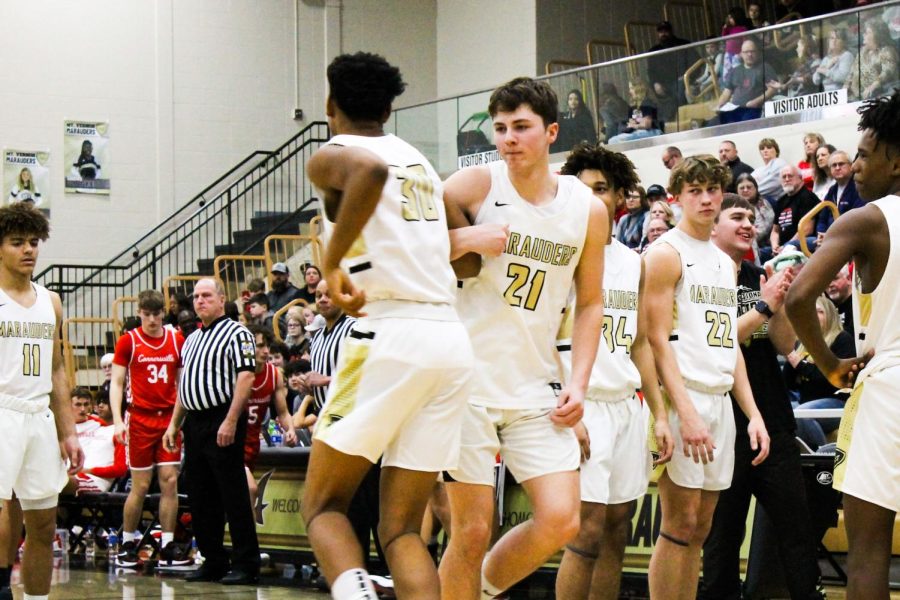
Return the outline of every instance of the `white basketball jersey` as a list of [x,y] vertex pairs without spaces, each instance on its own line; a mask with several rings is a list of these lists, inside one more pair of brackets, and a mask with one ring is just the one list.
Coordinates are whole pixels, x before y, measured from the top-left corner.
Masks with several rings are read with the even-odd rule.
[[[338,135],[331,138],[330,144],[364,148],[376,154],[390,166],[389,175],[374,213],[342,261],[342,266],[349,274],[355,285],[365,290],[368,303],[383,300],[398,300],[427,303],[450,304],[454,301],[455,276],[449,262],[450,246],[440,178],[426,158],[412,146],[394,135],[375,136]],[[334,225],[323,215],[327,238]]]
[[465,281],[457,299],[457,309],[469,332],[476,358],[476,373],[471,402],[480,405],[501,408],[554,408],[561,385],[561,372],[555,343],[585,239],[591,203],[596,201],[588,187],[572,176],[559,176],[556,198],[546,205],[537,207],[520,197],[509,179],[505,162],[490,164],[491,188],[475,220],[475,224],[492,223],[509,224],[510,234],[506,249],[499,257],[484,257],[480,276]]
[[862,293],[859,278],[854,273],[853,300],[857,351],[858,355],[863,355],[871,350],[876,354],[857,379],[857,384],[869,375],[890,367],[900,365],[900,196],[892,195],[867,204],[876,206],[883,214],[887,223],[890,239],[890,251],[882,278],[875,290],[868,294]]
[[37,296],[33,305],[27,309],[10,298],[4,291],[0,289],[0,395],[20,400],[41,400],[53,390],[51,377],[54,336],[57,327],[56,316],[49,292],[40,285],[32,284]]
[[[601,340],[592,370],[586,398],[590,400],[612,402],[631,397],[641,385],[640,374],[631,359],[631,347],[637,332],[638,301],[641,267],[641,258],[637,253],[614,238],[605,248],[605,262],[603,280],[604,313]],[[571,374],[571,340],[574,322],[574,304],[569,304],[557,344],[567,380]]]
[[687,388],[712,393],[723,393],[732,389],[737,358],[737,299],[735,266],[731,258],[709,241],[700,241],[675,228],[664,234],[656,243],[667,243],[679,253],[681,260],[682,276],[675,290],[675,310],[670,342],[675,353],[681,374]]

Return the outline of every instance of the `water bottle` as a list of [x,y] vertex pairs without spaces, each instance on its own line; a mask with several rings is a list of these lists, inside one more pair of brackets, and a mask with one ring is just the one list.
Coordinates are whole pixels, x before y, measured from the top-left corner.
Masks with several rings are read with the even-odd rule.
[[270,435],[271,445],[274,447],[278,447],[282,446],[283,438],[282,430],[278,424],[277,424],[274,419],[270,421],[269,429],[270,427]]
[[94,532],[92,528],[88,528],[85,539],[85,557],[88,559],[93,559],[95,554],[95,543]]
[[117,556],[119,549],[119,543],[118,534],[115,529],[110,529],[108,537],[108,553],[109,557],[114,558]]

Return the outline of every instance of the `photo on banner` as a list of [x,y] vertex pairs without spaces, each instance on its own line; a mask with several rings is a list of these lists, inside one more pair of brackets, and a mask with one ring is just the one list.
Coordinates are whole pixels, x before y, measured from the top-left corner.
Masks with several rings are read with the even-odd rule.
[[7,204],[18,202],[31,202],[49,216],[50,204],[50,175],[48,166],[49,152],[45,151],[33,151],[13,149],[3,149],[2,192]]
[[65,192],[71,192],[109,195],[110,191],[108,122],[66,120],[65,125],[64,152],[65,174]]

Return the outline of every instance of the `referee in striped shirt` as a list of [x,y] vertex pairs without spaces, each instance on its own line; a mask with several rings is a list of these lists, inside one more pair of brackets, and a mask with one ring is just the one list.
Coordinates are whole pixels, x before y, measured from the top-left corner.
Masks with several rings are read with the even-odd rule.
[[[247,584],[258,581],[260,558],[254,520],[248,500],[249,494],[243,463],[243,445],[247,426],[244,408],[253,386],[255,363],[255,339],[244,326],[227,318],[224,311],[225,292],[221,282],[211,279],[197,281],[193,295],[194,309],[204,326],[186,338],[182,353],[182,370],[179,386],[179,401],[165,435],[166,446],[172,446],[180,425],[184,424],[185,475],[195,537],[205,562],[199,570],[187,576],[187,581],[218,581],[227,585]],[[223,544],[226,514],[233,546],[231,565]]]
[[316,331],[310,343],[310,356],[311,370],[306,377],[306,384],[312,389],[315,402],[315,411],[317,415],[325,402],[332,375],[337,367],[339,352],[344,338],[352,332],[357,320],[347,315],[331,301],[326,281],[322,279],[316,287],[316,304],[320,315],[325,319],[325,326]]

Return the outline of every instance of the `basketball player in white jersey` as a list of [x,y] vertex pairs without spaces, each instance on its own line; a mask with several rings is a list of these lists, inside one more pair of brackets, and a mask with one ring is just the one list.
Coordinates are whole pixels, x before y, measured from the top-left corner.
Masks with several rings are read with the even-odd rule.
[[[606,209],[576,177],[554,175],[549,168],[549,147],[558,134],[556,94],[546,83],[519,77],[494,90],[489,105],[496,145],[503,160],[485,167],[464,168],[446,180],[445,196],[450,224],[453,249],[458,275],[479,275],[466,281],[456,304],[475,348],[476,366],[471,401],[465,418],[459,468],[445,474],[451,509],[451,538],[440,567],[443,598],[457,600],[496,596],[540,567],[547,559],[575,536],[579,527],[579,447],[572,428],[581,418],[585,393],[600,339],[604,246],[610,232]],[[497,451],[527,493],[535,516],[503,535],[485,560],[493,513],[493,468]],[[576,291],[571,378],[563,387],[555,341],[573,284]]]
[[0,500],[9,501],[14,491],[21,504],[28,538],[22,562],[22,574],[26,599],[48,599],[51,579],[52,546],[58,495],[68,481],[65,457],[69,460],[69,474],[77,473],[82,466],[83,456],[74,427],[67,380],[59,345],[59,326],[63,317],[59,296],[31,282],[41,243],[49,237],[49,224],[44,214],[25,203],[0,207],[0,458]]
[[[604,313],[602,334],[585,401],[584,418],[574,429],[582,446],[581,485],[581,527],[577,537],[567,545],[556,580],[556,597],[562,599],[617,599],[630,518],[635,509],[635,500],[646,493],[652,461],[647,441],[647,405],[653,414],[659,464],[667,463],[672,451],[671,434],[653,359],[646,336],[646,304],[640,301],[644,280],[640,255],[610,236],[607,240],[603,279]],[[602,201],[611,222],[627,191],[637,187],[639,180],[631,162],[624,154],[611,151],[602,146],[584,143],[575,147],[560,172],[565,175],[576,175]],[[567,311],[557,347],[566,370],[570,369],[571,329],[571,312]],[[642,389],[646,406],[636,394],[638,388]]]
[[[861,137],[852,167],[859,195],[869,203],[864,207],[844,214],[829,229],[827,237],[794,282],[787,299],[787,313],[799,338],[829,382],[840,388],[854,387],[840,425],[833,486],[843,492],[843,507],[848,540],[848,599],[885,600],[889,597],[889,574],[895,518],[900,506],[900,303],[900,91],[890,96],[868,101],[859,109]],[[815,312],[815,302],[841,268],[852,258],[854,265],[854,310],[857,352],[865,358],[838,359],[824,342]]]
[[440,594],[437,572],[419,532],[427,502],[439,472],[458,466],[461,422],[469,389],[473,359],[469,340],[453,306],[456,281],[450,263],[450,246],[440,179],[426,158],[409,144],[383,131],[393,100],[405,87],[398,70],[376,54],[339,55],[328,68],[329,94],[326,111],[333,137],[314,154],[306,167],[310,180],[322,193],[328,241],[322,268],[333,302],[360,319],[343,343],[336,373],[317,423],[301,511],[314,552],[335,599],[374,600],[378,598],[364,569],[363,553],[345,513],[356,489],[374,462],[382,455],[379,537],[399,598],[438,599]]
[[669,408],[669,417],[675,446],[672,457],[658,481],[663,517],[649,569],[650,595],[655,599],[695,599],[700,570],[700,552],[710,527],[719,491],[730,487],[734,461],[735,428],[729,390],[749,420],[748,431],[752,450],[759,452],[753,462],[758,465],[768,455],[768,434],[751,392],[743,359],[737,347],[737,294],[733,261],[709,240],[722,203],[724,186],[730,181],[730,172],[711,154],[688,157],[671,171],[669,189],[684,210],[679,224],[656,241],[645,256],[646,284],[644,300],[648,305],[648,335]]

